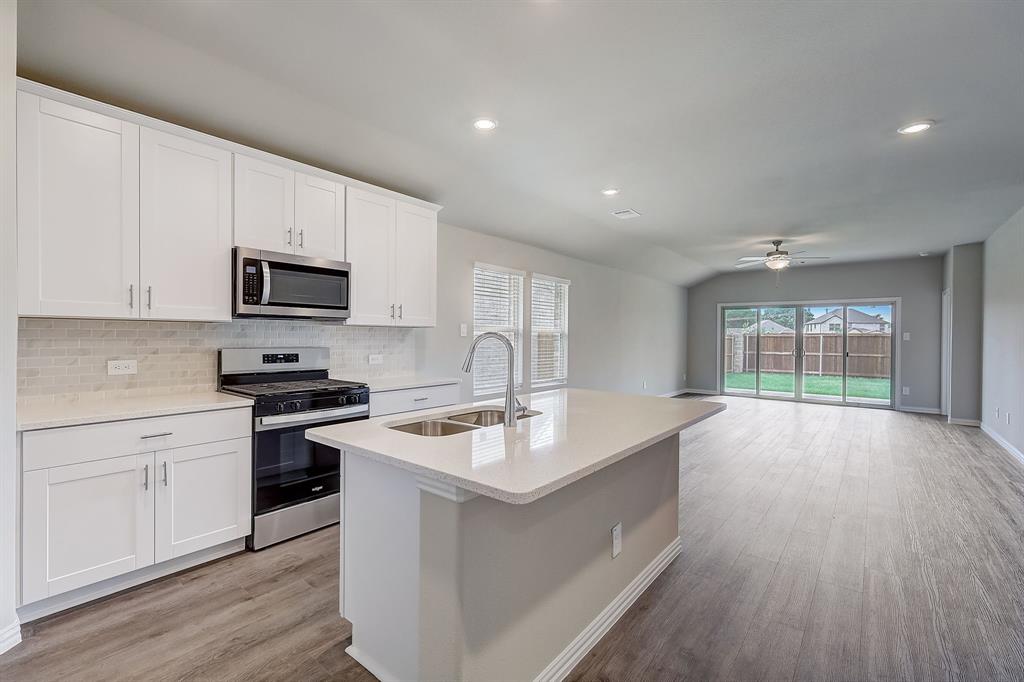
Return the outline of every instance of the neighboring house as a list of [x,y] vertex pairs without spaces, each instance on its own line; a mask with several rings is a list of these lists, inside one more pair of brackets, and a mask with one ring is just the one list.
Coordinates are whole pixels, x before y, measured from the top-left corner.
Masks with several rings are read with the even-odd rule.
[[[772,320],[765,319],[760,322],[760,332],[762,335],[767,334],[793,334],[794,330]],[[735,335],[739,334],[750,335],[755,334],[757,330],[757,324],[751,324],[745,328],[728,330],[728,333]]]
[[[890,323],[879,315],[872,316],[854,308],[848,308],[849,324],[849,333],[879,332],[885,333],[890,331]],[[838,308],[829,311],[805,323],[804,328],[804,333],[842,333],[843,327],[842,309]]]

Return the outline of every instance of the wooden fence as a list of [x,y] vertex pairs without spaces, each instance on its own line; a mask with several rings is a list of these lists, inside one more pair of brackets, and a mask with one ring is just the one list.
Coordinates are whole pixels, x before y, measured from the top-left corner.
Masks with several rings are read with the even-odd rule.
[[[866,333],[848,334],[848,376],[886,378],[891,377],[892,343],[890,333]],[[843,375],[843,335],[834,333],[810,333],[803,336],[805,354],[803,367],[804,375]],[[793,373],[795,365],[795,334],[767,334],[761,336],[761,372]],[[757,334],[738,334],[725,336],[725,373],[740,372],[752,372],[756,370]]]

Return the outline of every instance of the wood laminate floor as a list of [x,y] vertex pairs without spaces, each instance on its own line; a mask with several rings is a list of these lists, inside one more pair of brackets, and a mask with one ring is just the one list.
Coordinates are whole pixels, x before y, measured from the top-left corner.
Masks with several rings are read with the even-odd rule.
[[[949,426],[934,416],[717,396],[730,409],[682,433],[680,476],[681,554],[570,675],[575,680],[1024,680],[1024,467],[975,428]],[[0,680],[265,680],[374,679],[343,651],[351,629],[337,617],[337,529],[329,529],[261,552],[235,556],[25,627],[25,641],[0,659]]]

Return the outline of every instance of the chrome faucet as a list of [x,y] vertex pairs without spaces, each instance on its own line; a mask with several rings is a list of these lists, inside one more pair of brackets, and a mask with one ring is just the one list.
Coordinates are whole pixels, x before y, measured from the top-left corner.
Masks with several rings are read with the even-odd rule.
[[514,395],[514,350],[511,342],[504,335],[494,332],[487,332],[475,337],[463,364],[463,371],[467,373],[472,372],[475,354],[478,346],[484,341],[492,338],[500,341],[507,350],[508,358],[508,373],[505,398],[504,419],[504,427],[515,427],[519,413],[525,413],[526,409]]

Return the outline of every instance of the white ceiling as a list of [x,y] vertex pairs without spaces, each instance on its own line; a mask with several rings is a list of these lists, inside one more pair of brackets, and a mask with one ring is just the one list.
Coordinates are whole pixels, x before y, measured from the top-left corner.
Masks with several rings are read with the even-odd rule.
[[[729,268],[737,256],[765,253],[772,237],[838,261],[903,256],[983,239],[1024,203],[1024,3],[1018,2],[531,2],[178,2],[121,0],[105,2],[23,2],[19,4],[19,70],[22,75],[291,157],[445,205],[442,221],[685,284]],[[934,118],[940,125],[920,137],[899,137],[896,127],[918,118]],[[496,132],[482,135],[470,127],[477,116],[492,116],[501,123]],[[620,222],[609,211],[629,206],[643,217]],[[599,194],[606,185],[623,189],[615,199]]]

